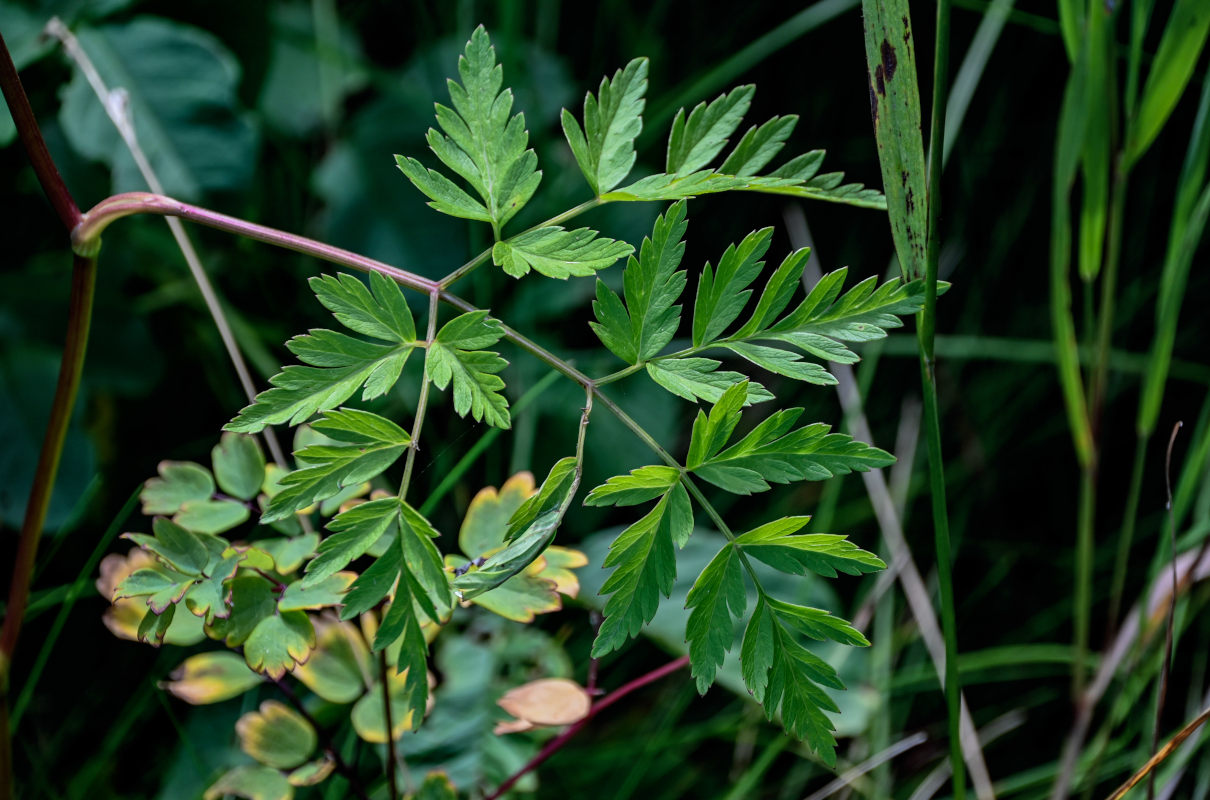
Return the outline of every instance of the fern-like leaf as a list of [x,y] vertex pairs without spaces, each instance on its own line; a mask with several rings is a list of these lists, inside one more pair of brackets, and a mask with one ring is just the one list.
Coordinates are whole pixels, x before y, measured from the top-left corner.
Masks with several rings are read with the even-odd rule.
[[284,519],[316,502],[336,495],[342,488],[369,480],[382,472],[397,460],[411,441],[409,434],[393,422],[370,412],[352,409],[328,411],[312,428],[341,443],[330,445],[311,445],[295,454],[307,466],[281,477],[282,490],[272,498],[260,521],[266,523]]
[[429,377],[439,389],[444,390],[453,382],[454,407],[457,413],[464,416],[469,412],[475,418],[498,428],[510,428],[510,421],[507,398],[503,395],[504,381],[496,375],[509,363],[496,353],[482,349],[495,343],[504,335],[500,321],[488,317],[486,311],[479,310],[464,314],[445,324],[427,350],[425,368]]
[[615,188],[629,173],[636,158],[634,141],[641,131],[647,84],[648,62],[646,58],[636,58],[614,74],[612,81],[607,77],[602,79],[597,96],[587,93],[584,104],[584,129],[579,126],[573,114],[564,108],[561,119],[564,132],[578,164],[596,196]]
[[687,226],[685,202],[677,202],[657,219],[651,237],[644,239],[637,259],[632,256],[628,261],[623,277],[626,305],[600,280],[597,284],[597,299],[592,306],[598,321],[589,323],[604,344],[621,359],[632,364],[655,357],[674,338],[680,319],[680,306],[674,304],[683,291],[687,281],[685,272],[677,270],[684,253],[684,237]]
[[592,657],[599,657],[616,649],[638,633],[653,617],[658,606],[660,596],[669,597],[676,575],[674,543],[683,544],[692,532],[693,516],[688,494],[679,482],[664,494],[654,508],[645,516],[622,532],[611,545],[603,566],[615,568],[600,590],[602,595],[610,595],[604,609],[605,616],[592,649]]
[[511,276],[520,277],[528,273],[531,268],[548,277],[562,279],[574,276],[590,276],[633,252],[633,247],[627,243],[599,236],[597,232],[587,228],[569,231],[557,226],[549,226],[526,232],[494,245],[492,252],[493,262]]
[[314,277],[309,284],[320,301],[351,329],[381,341],[369,342],[330,330],[318,329],[290,340],[286,346],[308,366],[291,365],[269,380],[274,388],[261,393],[230,422],[223,429],[234,432],[257,433],[267,425],[285,423],[296,425],[316,413],[338,407],[364,385],[362,400],[368,400],[383,395],[395,384],[407,359],[417,344],[414,323],[399,286],[375,272],[369,290],[351,275]]
[[528,135],[523,114],[510,115],[513,103],[512,89],[503,89],[503,72],[485,29],[481,25],[474,31],[457,65],[462,84],[451,80],[447,82],[453,109],[436,103],[437,120],[442,132],[430,128],[427,138],[430,148],[443,164],[463,179],[479,196],[482,202],[477,201],[440,173],[427,169],[415,159],[396,156],[399,167],[418,189],[431,199],[430,206],[443,213],[490,222],[498,239],[500,230],[531,198],[541,180],[534,151],[528,148]]
[[[776,412],[764,420],[735,445],[720,451],[715,427],[700,411],[690,448],[690,470],[705,480],[730,492],[744,495],[768,490],[770,482],[779,483],[807,480],[824,480],[830,477],[887,466],[895,459],[884,451],[853,439],[846,434],[830,433],[830,426],[818,423],[791,430],[804,409],[793,408]],[[746,395],[747,387],[740,382],[726,391],[717,405],[730,409]],[[699,437],[708,437],[710,442],[699,441]]]

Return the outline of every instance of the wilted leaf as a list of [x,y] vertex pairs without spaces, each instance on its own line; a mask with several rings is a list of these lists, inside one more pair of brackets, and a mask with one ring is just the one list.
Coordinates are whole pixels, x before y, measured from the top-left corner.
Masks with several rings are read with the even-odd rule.
[[261,683],[262,677],[251,671],[237,654],[225,651],[214,651],[191,656],[169,675],[170,679],[159,684],[161,688],[165,689],[186,702],[196,705],[215,703],[235,697]]
[[240,747],[247,754],[264,765],[281,769],[292,769],[304,763],[311,755],[317,745],[317,734],[311,724],[296,711],[276,700],[265,700],[257,711],[246,713],[237,721],[235,729],[240,741]]
[[518,719],[536,726],[554,726],[571,724],[585,718],[591,707],[591,700],[586,690],[573,681],[561,678],[548,678],[534,681],[512,689],[505,693],[497,702],[500,707]]

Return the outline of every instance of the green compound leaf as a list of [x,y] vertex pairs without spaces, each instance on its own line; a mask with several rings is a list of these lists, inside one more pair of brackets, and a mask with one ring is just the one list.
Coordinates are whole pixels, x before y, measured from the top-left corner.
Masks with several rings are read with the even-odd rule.
[[451,80],[447,82],[453,109],[436,103],[436,118],[444,134],[431,128],[427,136],[429,147],[443,164],[463,179],[479,196],[482,202],[476,201],[439,173],[426,169],[415,159],[396,157],[399,166],[418,189],[432,199],[429,205],[437,210],[454,216],[491,222],[498,239],[500,230],[531,198],[541,180],[534,151],[527,148],[528,137],[523,113],[511,116],[513,97],[510,89],[501,90],[504,75],[485,29],[480,25],[473,34],[457,64],[462,84]]
[[[424,595],[426,589],[413,574],[406,540],[402,547],[402,566],[395,596],[376,633],[372,647],[376,652],[400,643],[396,665],[399,676],[390,676],[389,685],[393,709],[398,694],[403,706],[402,713],[392,715],[398,731],[418,725],[427,705],[428,693],[428,676],[427,667],[428,645],[421,628],[419,612],[435,620],[434,599]],[[437,558],[437,569],[445,576],[439,555],[433,547],[432,552]],[[381,697],[381,685],[370,693]],[[447,597],[451,594],[447,583],[444,590]],[[381,699],[375,703],[381,713]],[[385,725],[380,725],[384,735],[385,742]],[[365,734],[359,729],[359,734],[365,738]],[[410,537],[400,536],[402,541]]]
[[680,472],[677,468],[666,466],[646,466],[631,471],[628,475],[615,476],[608,479],[606,483],[593,489],[585,499],[584,504],[590,506],[605,506],[609,505],[626,506],[646,502],[666,493],[680,478]]
[[700,195],[728,191],[755,191],[885,210],[886,198],[879,192],[855,183],[843,184],[843,173],[817,174],[824,157],[823,151],[816,150],[797,156],[765,176],[756,175],[781,150],[797,121],[797,116],[775,117],[764,124],[750,128],[718,169],[706,167],[722,150],[749,107],[754,87],[744,85],[708,104],[700,103],[686,119],[684,108],[677,112],[670,137],[666,172],[649,176],[623,188],[605,192],[600,196],[607,201],[639,201],[682,200]]
[[314,751],[317,744],[317,733],[310,723],[300,714],[277,700],[266,700],[260,705],[259,710],[246,713],[240,717],[235,726],[242,750],[261,764],[279,769],[291,769],[304,763]]
[[143,515],[172,514],[178,512],[183,504],[189,501],[210,499],[215,492],[215,483],[210,471],[193,462],[162,461],[158,466],[159,477],[147,480],[140,495]]
[[261,765],[243,765],[229,771],[204,792],[203,800],[217,800],[229,796],[234,796],[251,800],[291,800],[294,795],[293,788],[283,773],[276,769]]
[[734,642],[734,631],[732,619],[742,617],[746,606],[746,598],[739,556],[732,544],[727,543],[705,568],[688,594],[686,605],[690,610],[686,631],[692,673],[695,679],[699,693],[704,693],[714,681],[717,671]]
[[311,279],[310,284],[318,299],[342,325],[358,333],[385,341],[400,342],[416,341],[416,331],[413,317],[401,290],[392,280],[377,272],[370,272],[368,287],[356,276],[345,273],[319,276]]
[[362,400],[368,400],[384,395],[396,382],[406,361],[417,344],[413,322],[400,288],[386,278],[371,279],[371,290],[366,290],[355,277],[324,277],[311,279],[311,287],[321,302],[354,331],[366,332],[382,342],[369,342],[326,329],[314,329],[309,334],[294,337],[286,345],[307,366],[291,365],[269,380],[273,387],[257,396],[253,404],[244,408],[224,429],[232,432],[257,433],[267,425],[285,423],[296,425],[316,413],[338,407],[364,385]]
[[698,357],[671,358],[648,362],[646,368],[649,375],[656,383],[676,395],[690,401],[701,399],[716,403],[727,389],[743,384],[746,390],[746,404],[770,400],[774,396],[760,384],[752,381],[740,373],[717,369],[722,363],[713,359]]
[[304,587],[312,587],[322,582],[342,569],[355,559],[361,556],[399,520],[401,503],[397,497],[386,497],[356,505],[333,518],[327,527],[333,533],[319,544],[315,558],[307,564],[306,576],[300,581]]
[[495,244],[492,251],[493,262],[514,278],[527,274],[531,268],[548,277],[562,279],[574,276],[588,276],[608,267],[618,260],[632,253],[634,248],[627,243],[599,236],[598,232],[585,228],[568,231],[558,226],[550,226],[529,231]]
[[598,322],[588,323],[603,343],[617,356],[628,363],[635,364],[655,357],[674,337],[679,324],[681,307],[675,304],[686,286],[686,272],[676,270],[683,257],[685,245],[683,240],[687,226],[685,202],[678,202],[656,220],[651,238],[643,239],[638,259],[630,257],[623,275],[625,304],[602,282],[598,281],[593,309]]
[[215,478],[220,489],[226,494],[242,500],[251,500],[258,495],[265,478],[265,457],[258,442],[255,437],[227,432],[223,434],[219,445],[215,446],[211,452]]
[[[154,537],[135,533],[123,534],[123,538],[130,539],[145,549],[155,554],[162,563],[181,573],[192,576],[200,576],[211,561],[212,553],[207,543],[213,541],[215,537],[208,537],[185,528],[163,517],[157,517],[153,522]],[[221,545],[217,550],[222,551]]]
[[795,114],[784,117],[774,117],[761,126],[752,126],[720,167],[719,172],[723,174],[744,177],[755,175],[770,162],[783,147],[799,119]]
[[648,71],[648,59],[636,58],[614,74],[612,81],[607,77],[602,79],[597,97],[587,92],[584,104],[584,130],[580,128],[572,113],[564,109],[561,117],[563,130],[579,166],[595,195],[607,192],[616,186],[628,175],[635,161],[634,141],[641,131]]
[[835,385],[838,381],[832,374],[818,364],[803,361],[801,355],[777,348],[747,343],[732,343],[724,346],[729,350],[755,365],[773,373],[816,385]]
[[453,607],[453,598],[442,558],[433,540],[440,535],[420,513],[405,502],[401,504],[402,515],[399,535],[407,578],[414,599],[432,622],[442,624],[448,619]]
[[838,708],[820,686],[844,689],[834,669],[800,644],[791,632],[800,629],[797,615],[787,610],[787,604],[770,602],[761,597],[746,628],[741,648],[741,668],[745,683],[756,699],[763,704],[769,720],[780,711],[782,723],[790,734],[805,741],[830,765],[835,765],[834,725],[823,711],[838,712]]
[[487,312],[480,310],[461,315],[445,324],[427,351],[425,370],[438,389],[444,390],[453,382],[454,407],[457,413],[464,417],[469,411],[475,420],[485,422],[494,427],[507,429],[511,426],[507,398],[503,395],[504,381],[496,374],[509,364],[495,352],[480,349],[496,343],[504,334],[500,321],[487,317]]
[[[705,438],[698,444],[691,443],[691,472],[730,492],[744,495],[769,489],[769,483],[785,483],[804,480],[823,480],[833,476],[883,467],[894,462],[894,458],[884,451],[853,439],[849,435],[829,433],[830,426],[818,423],[790,431],[803,409],[794,408],[776,412],[764,420],[736,444],[714,455],[706,455],[719,447],[717,435],[700,414],[694,426],[695,441],[699,435]],[[729,409],[743,389],[742,385],[731,388],[732,393],[718,403]]]
[[601,588],[601,595],[611,595],[604,607],[605,618],[592,648],[592,657],[599,657],[619,648],[628,639],[637,635],[643,626],[653,618],[661,595],[668,597],[676,577],[674,542],[683,545],[692,531],[693,521],[692,509],[687,491],[678,483],[666,493],[649,513],[621,533],[611,545],[603,566],[616,568]]
[[206,630],[211,638],[224,640],[227,646],[233,648],[243,645],[259,624],[268,617],[276,613],[277,596],[273,584],[259,574],[244,572],[227,581],[227,600],[231,613],[225,618],[216,618],[207,623]]
[[721,151],[749,108],[755,89],[754,85],[744,85],[736,88],[726,95],[721,95],[709,104],[703,101],[697,105],[687,117],[683,108],[678,111],[673,121],[668,146],[666,172],[672,175],[683,176],[699,170],[716,157]]
[[769,247],[773,228],[766,228],[749,234],[738,247],[732,245],[727,248],[719,262],[716,272],[707,261],[700,278],[694,307],[693,332],[693,343],[696,348],[713,341],[740,315],[752,292],[747,288],[759,275],[763,267],[762,257]]
[[412,441],[409,434],[393,422],[370,412],[351,409],[340,409],[327,412],[311,427],[341,444],[308,446],[296,453],[297,458],[308,465],[280,478],[281,491],[273,497],[261,520],[265,523],[286,518],[318,501],[334,496],[343,489],[360,484],[377,476],[394,463]]
[[234,576],[240,564],[246,560],[247,553],[228,548],[220,559],[211,562],[207,567],[207,575],[199,579],[188,590],[184,596],[185,605],[192,614],[204,618],[207,623],[212,623],[216,617],[224,618],[229,616],[230,610],[226,603],[226,582]]
[[307,615],[299,610],[271,614],[260,621],[244,643],[244,654],[248,666],[257,672],[266,674],[273,679],[279,679],[296,665],[305,662],[316,643],[315,631]]
[[805,574],[809,571],[827,577],[836,577],[838,571],[853,576],[885,569],[885,563],[875,555],[859,548],[844,536],[832,534],[793,535],[810,521],[810,517],[800,516],[784,518],[761,526],[738,537],[735,542],[743,551],[781,571],[793,574]]
[[158,611],[153,607],[149,607],[138,627],[136,640],[150,644],[154,647],[158,647],[163,643],[174,618],[176,609],[176,605],[167,605],[162,611]]
[[371,609],[388,596],[400,574],[402,556],[399,548],[391,546],[372,564],[362,573],[349,589],[344,598],[341,613],[341,620],[351,619]]
[[317,583],[306,586],[300,581],[290,584],[281,595],[278,604],[279,611],[313,610],[342,604],[345,593],[358,575],[351,572],[338,572]]
[[194,705],[200,705],[216,703],[238,696],[261,683],[263,678],[250,670],[239,655],[226,651],[215,651],[194,655],[187,659],[169,675],[169,680],[162,682],[158,685],[184,701]]

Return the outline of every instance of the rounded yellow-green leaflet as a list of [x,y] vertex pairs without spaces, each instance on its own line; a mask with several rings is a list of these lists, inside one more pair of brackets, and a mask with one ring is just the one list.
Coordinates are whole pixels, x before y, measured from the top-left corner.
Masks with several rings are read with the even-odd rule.
[[197,705],[215,703],[235,697],[260,683],[263,679],[249,668],[239,655],[225,650],[198,654],[187,659],[170,675],[170,681],[161,682],[160,686],[186,702]]
[[243,715],[236,723],[236,731],[243,751],[262,764],[280,769],[292,769],[304,763],[316,748],[317,738],[315,730],[305,718],[281,702],[274,700],[267,700],[261,704],[260,709]]

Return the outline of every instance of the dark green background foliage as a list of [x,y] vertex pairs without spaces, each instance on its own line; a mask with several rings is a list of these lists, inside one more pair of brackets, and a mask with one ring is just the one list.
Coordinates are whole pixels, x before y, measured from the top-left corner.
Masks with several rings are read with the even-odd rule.
[[[660,170],[672,113],[740,84],[757,84],[749,122],[798,113],[787,153],[826,148],[829,168],[877,188],[880,175],[870,118],[860,12],[854,2],[827,0],[837,17],[805,32],[783,4],[598,3],[156,2],[0,0],[0,20],[55,158],[82,208],[116,191],[144,188],[91,94],[59,54],[32,34],[53,13],[128,73],[131,102],[157,109],[164,141],[144,141],[172,196],[354,250],[428,277],[438,278],[490,245],[483,227],[434,213],[394,165],[395,152],[429,159],[423,136],[471,29],[487,25],[544,172],[541,189],[509,229],[516,232],[590,197],[559,125],[561,107],[580,113],[584,92],[637,56],[650,57],[647,112],[634,178]],[[954,544],[960,663],[977,726],[1020,708],[1025,722],[985,749],[991,774],[1024,797],[1043,792],[1055,763],[1069,721],[1070,599],[1077,472],[1051,355],[1046,282],[1053,140],[1067,62],[1050,3],[1019,2],[982,76],[945,171],[941,277],[954,285],[939,304],[938,372]],[[70,585],[116,512],[162,458],[205,461],[222,427],[246,402],[180,255],[162,221],[140,217],[107,230],[84,386],[52,505],[34,590]],[[209,735],[232,726],[240,704],[187,708],[154,687],[182,657],[114,639],[98,622],[104,603],[88,589],[70,617],[23,722],[14,757],[28,797],[195,797],[232,758],[229,742]],[[687,671],[647,688],[598,720],[542,769],[540,797],[722,797],[720,787],[742,779],[737,797],[798,798],[827,780],[751,703],[720,686],[699,700]],[[69,269],[67,245],[4,118],[0,123],[5,255],[0,273],[0,531],[9,560],[51,396],[65,317]],[[1155,327],[1154,306],[1176,180],[1206,69],[1204,56],[1185,96],[1130,181],[1108,400],[1100,424],[1102,456],[1094,621],[1102,621],[1134,439],[1139,378]],[[895,797],[905,797],[944,755],[944,707],[922,643],[900,596],[883,650],[850,652],[843,667],[842,757],[856,762],[870,754],[870,724],[883,719],[892,740],[921,729],[936,738],[894,762]],[[894,248],[884,213],[745,193],[692,201],[685,261],[692,291],[702,264],[754,229],[774,226],[768,258],[775,265],[793,249],[787,229],[805,214],[824,273],[848,265],[851,281],[885,273]],[[190,229],[262,385],[290,359],[281,342],[328,321],[306,284],[322,267],[310,259],[210,230]],[[593,280],[514,279],[485,267],[458,290],[591,375],[621,368],[588,329]],[[583,397],[578,387],[557,382],[515,419],[430,518],[442,531],[454,531],[474,492],[528,466],[539,475],[573,448]],[[744,531],[785,514],[814,514],[807,532],[840,532],[885,557],[862,481],[852,475],[750,498],[724,496],[719,509]],[[1207,426],[1209,271],[1192,269],[1158,429],[1182,418],[1190,432]],[[911,332],[895,332],[884,343],[862,347],[859,370],[875,444],[891,451],[901,422],[912,419],[920,384]],[[674,452],[684,452],[694,408],[640,377],[610,388],[621,405]],[[487,429],[456,417],[443,402],[429,414],[413,487],[422,498]],[[1170,728],[1203,691],[1210,626],[1198,616],[1208,595],[1196,588],[1169,697]],[[1148,452],[1139,530],[1125,593],[1131,603],[1143,586],[1163,521],[1163,435]],[[590,427],[588,453],[584,488],[651,461],[644,447],[605,413]],[[600,588],[605,529],[634,518],[576,506],[558,540],[590,552],[584,595]],[[661,210],[655,204],[617,203],[592,212],[583,223],[636,246]],[[602,684],[611,689],[667,660],[659,633],[603,659]],[[764,375],[761,380],[785,405],[805,406],[804,419],[843,423],[833,391]],[[583,605],[536,623],[563,643],[582,680],[593,636]],[[811,581],[796,596],[851,617],[876,578]],[[909,484],[905,529],[923,569],[932,553],[922,454]],[[1205,536],[1208,509],[1204,462],[1192,464],[1176,535]],[[20,687],[56,609],[36,596],[14,672]],[[417,357],[378,414],[410,421],[420,366]],[[954,9],[952,59],[960,62],[985,8],[971,0]],[[510,403],[548,371],[521,353],[506,353]],[[918,5],[915,33],[919,63],[931,63],[930,5]],[[1103,789],[1141,760],[1123,744],[1108,756]],[[516,654],[477,653],[484,670],[535,670]],[[893,658],[890,686],[874,687],[871,658]],[[682,553],[683,574],[697,575],[714,551]],[[738,63],[731,57],[770,31],[781,35]],[[439,649],[436,667],[456,677],[460,654]],[[1185,476],[1189,434],[1175,448],[1173,477]],[[1154,53],[1165,9],[1144,46]],[[681,608],[687,587],[677,587],[669,604]],[[620,286],[620,264],[604,280]]]

